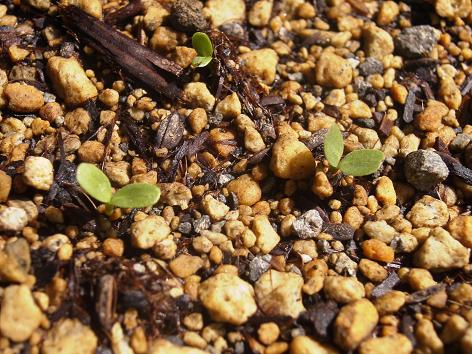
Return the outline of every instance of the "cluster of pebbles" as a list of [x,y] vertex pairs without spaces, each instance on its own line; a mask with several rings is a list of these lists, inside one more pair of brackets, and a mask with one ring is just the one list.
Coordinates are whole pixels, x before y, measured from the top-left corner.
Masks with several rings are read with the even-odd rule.
[[[471,0],[392,1],[388,0],[134,0],[2,0],[0,14],[0,353],[87,354],[185,354],[226,353],[297,354],[472,353],[472,268],[469,257],[472,246],[472,5]],[[116,30],[183,68],[183,76],[166,78],[182,92],[174,101],[128,77],[128,73],[87,41],[88,28],[70,29],[60,13],[67,6],[74,6],[98,21],[113,23]],[[77,185],[74,172],[81,161],[102,167],[115,189],[136,182],[159,184],[163,195],[154,207],[137,210],[115,208],[109,217],[104,206],[86,197]],[[323,138],[334,123],[343,131],[345,153],[364,148],[381,150],[386,157],[377,173],[363,177],[346,176],[329,166],[323,155]],[[207,31],[214,42],[216,56],[207,68],[191,68],[196,53],[190,42],[194,31]]]

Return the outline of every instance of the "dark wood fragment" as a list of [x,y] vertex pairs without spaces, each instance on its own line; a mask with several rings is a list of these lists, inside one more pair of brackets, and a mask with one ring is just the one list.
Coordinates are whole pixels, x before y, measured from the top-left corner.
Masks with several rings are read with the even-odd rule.
[[144,129],[141,129],[129,115],[129,114],[126,110],[120,117],[122,125],[121,125],[128,137],[130,144],[135,148],[142,158],[148,161],[152,159],[151,147],[150,140],[147,133]]
[[131,0],[127,5],[113,12],[106,14],[104,18],[105,22],[111,25],[115,25],[115,24],[123,22],[139,14],[144,11],[145,7],[141,0]]
[[269,151],[270,151],[270,148],[266,148],[261,151],[257,153],[256,153],[250,157],[249,157],[247,162],[248,166],[250,166],[255,165],[259,163],[267,156]]
[[324,128],[319,130],[313,134],[307,139],[303,139],[302,142],[307,146],[310,151],[312,151],[317,147],[322,145],[327,134],[328,130],[327,128]]
[[406,335],[414,347],[416,344],[416,337],[414,333],[414,329],[416,321],[415,320],[413,316],[409,314],[403,314],[400,325],[401,332]]
[[411,304],[418,303],[422,302],[426,300],[431,296],[445,289],[447,285],[443,284],[438,284],[429,287],[425,289],[418,291],[408,295],[406,299],[406,303]]
[[98,318],[100,323],[104,328],[108,330],[112,327],[115,316],[116,302],[116,284],[115,280],[113,276],[108,274],[101,277],[98,282],[97,297],[95,306]]
[[410,123],[412,122],[414,117],[413,116],[415,100],[416,100],[416,89],[412,88],[410,88],[408,92],[408,93],[404,107],[404,110],[402,118],[405,123]]
[[264,106],[277,105],[286,103],[285,102],[285,101],[282,97],[278,96],[266,96],[261,99],[261,104]]
[[159,69],[173,75],[178,76],[182,73],[182,68],[175,63],[159,55],[150,49],[141,45],[132,39],[125,36],[109,25],[87,14],[76,6],[59,7],[64,24],[77,33],[79,38],[84,40],[88,44],[100,53],[120,66],[134,79],[140,81],[157,92],[169,98],[174,99],[180,97],[180,91],[174,82],[169,82],[156,70]]
[[406,60],[405,62],[404,69],[407,71],[413,71],[418,68],[420,67],[433,66],[438,64],[439,62],[438,60],[430,58],[417,58],[419,59],[414,59]]
[[387,118],[387,115],[385,115],[382,120],[379,129],[380,133],[385,137],[389,136],[390,134],[390,132],[394,125],[394,121],[390,119]]
[[323,301],[317,303],[311,308],[306,312],[302,314],[300,318],[301,322],[305,322],[311,325],[314,331],[316,336],[320,337],[320,339],[325,340],[329,339],[330,328],[339,310],[338,306],[336,302],[331,300]]
[[468,75],[461,86],[460,92],[461,90],[461,95],[465,96],[466,95],[471,91],[472,87],[472,75]]
[[349,224],[343,223],[329,223],[324,225],[324,230],[323,232],[330,234],[335,239],[341,241],[347,241],[353,239],[354,235],[354,230]]
[[329,116],[338,119],[341,117],[341,113],[340,112],[339,107],[333,105],[325,104],[322,112]]
[[372,293],[372,297],[376,298],[384,295],[390,291],[400,282],[400,278],[398,276],[395,272],[391,272],[385,280],[383,281],[373,289]]
[[183,137],[184,128],[182,120],[180,116],[177,112],[173,112],[168,116],[161,122],[157,131],[155,140],[157,148],[163,148],[172,149],[179,144]]
[[463,180],[467,184],[472,185],[472,170],[463,165],[461,162],[450,155],[440,151],[436,151],[442,159],[449,169],[449,173]]

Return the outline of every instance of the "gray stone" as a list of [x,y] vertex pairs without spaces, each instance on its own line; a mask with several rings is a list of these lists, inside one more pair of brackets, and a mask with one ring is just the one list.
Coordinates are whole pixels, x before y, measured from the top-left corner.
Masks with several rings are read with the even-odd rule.
[[305,239],[314,238],[321,232],[323,225],[323,221],[318,211],[314,209],[309,210],[296,219],[293,223],[293,228],[295,232],[300,238]]
[[273,256],[269,255],[265,255],[263,256],[257,256],[252,259],[249,264],[248,277],[252,282],[254,282],[258,280],[262,274],[266,272],[270,267],[270,262]]
[[405,160],[404,173],[409,183],[413,185],[417,189],[423,191],[428,191],[435,187],[439,183],[445,180],[448,176],[449,172],[448,168],[439,155],[432,151],[426,150],[419,150],[409,153]]
[[365,76],[376,74],[382,74],[384,69],[383,63],[379,60],[373,57],[368,57],[364,62],[360,64],[358,68],[359,70],[360,75]]
[[451,151],[459,152],[465,149],[472,139],[469,135],[462,133],[458,134],[457,135],[450,144],[449,147]]
[[437,42],[436,30],[432,26],[426,25],[422,25],[418,26],[415,26],[404,29],[395,39],[395,50],[400,54],[407,58],[418,58],[427,56],[431,51]]
[[203,215],[202,217],[193,221],[193,227],[195,232],[198,233],[199,233],[204,230],[208,230],[209,229],[211,225],[211,221],[209,216],[207,215]]
[[21,231],[28,223],[28,215],[24,209],[16,207],[8,207],[0,211],[0,231]]

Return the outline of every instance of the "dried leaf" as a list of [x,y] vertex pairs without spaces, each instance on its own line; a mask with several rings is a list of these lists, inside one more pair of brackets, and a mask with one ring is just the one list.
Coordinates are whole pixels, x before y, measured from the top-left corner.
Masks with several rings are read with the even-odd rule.
[[400,278],[398,276],[395,272],[391,272],[385,280],[384,280],[372,290],[372,297],[376,298],[384,295],[390,291],[400,282]]

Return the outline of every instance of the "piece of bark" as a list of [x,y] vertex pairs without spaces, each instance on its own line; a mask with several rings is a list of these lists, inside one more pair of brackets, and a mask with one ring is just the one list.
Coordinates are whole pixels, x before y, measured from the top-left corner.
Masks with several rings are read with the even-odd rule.
[[447,166],[449,170],[450,174],[451,174],[463,180],[467,185],[472,185],[472,170],[463,165],[461,162],[450,155],[440,151],[436,151],[442,159]]
[[145,9],[144,5],[141,0],[131,0],[127,5],[113,12],[106,14],[104,19],[107,24],[114,25],[123,22],[135,16],[140,14]]
[[141,45],[132,39],[127,37],[119,32],[109,25],[87,14],[77,7],[73,6],[60,7],[61,18],[64,20],[64,25],[76,33],[80,39],[84,40],[90,46],[125,70],[132,78],[143,83],[157,92],[169,98],[174,99],[180,97],[180,90],[174,82],[169,82],[156,70],[159,69],[172,75],[179,76],[183,69],[175,63],[159,55],[150,49]]
[[404,110],[402,118],[405,123],[411,123],[413,120],[413,116],[414,106],[416,98],[416,89],[414,88],[410,88],[408,92],[408,93],[404,107]]

